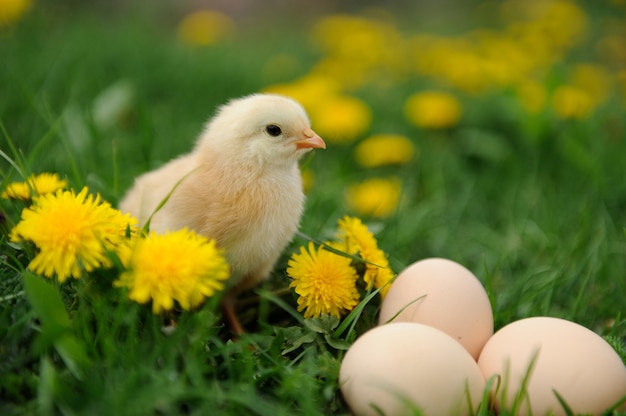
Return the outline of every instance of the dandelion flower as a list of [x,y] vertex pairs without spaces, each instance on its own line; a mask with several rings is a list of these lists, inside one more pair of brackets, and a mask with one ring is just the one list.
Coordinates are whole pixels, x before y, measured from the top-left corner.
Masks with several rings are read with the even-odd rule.
[[381,288],[380,293],[383,299],[390,287],[388,283],[393,279],[394,274],[389,265],[387,257],[383,251],[378,248],[378,244],[376,239],[369,229],[365,226],[359,218],[345,216],[338,221],[339,227],[339,237],[347,253],[354,254],[358,254],[365,262],[365,269],[363,278],[368,287],[373,284],[375,289]]
[[401,135],[387,134],[380,134],[371,136],[362,141],[355,149],[355,158],[360,165],[369,168],[387,165],[398,164],[403,164],[411,160],[415,152],[413,143],[406,137]]
[[41,195],[54,192],[67,187],[67,181],[60,179],[59,175],[55,173],[43,173],[36,175],[32,175],[24,182],[15,182],[8,185],[2,193],[2,198],[17,199],[28,201],[32,198],[33,195]]
[[32,0],[0,0],[0,26],[7,26],[20,20],[20,19],[28,10],[31,6]]
[[299,296],[298,301],[298,312],[305,310],[304,318],[319,317],[326,314],[338,317],[351,310],[358,304],[359,294],[355,284],[358,278],[355,270],[351,265],[351,259],[335,254],[320,247],[316,249],[313,243],[309,243],[308,249],[301,247],[299,253],[293,255],[288,263],[287,273],[293,280],[290,285]]
[[265,89],[266,92],[275,93],[288,96],[295,99],[305,107],[317,132],[326,140],[341,143],[352,142],[369,129],[372,117],[370,108],[363,100],[340,93],[341,84],[333,77],[323,74],[313,73],[287,84],[275,84]]
[[380,289],[380,296],[384,299],[391,286],[391,282],[395,275],[390,266],[386,255],[381,249],[373,249],[369,251],[363,251],[361,255],[367,263],[365,264],[366,268],[364,275],[364,280],[367,285],[373,284],[375,289]]
[[210,240],[185,228],[177,231],[164,234],[151,233],[145,238],[136,239],[128,260],[128,268],[114,284],[119,287],[126,287],[130,289],[129,298],[142,304],[152,300],[152,309],[155,314],[173,309],[175,300],[183,309],[188,310],[201,304],[207,296],[208,298],[224,288],[223,282],[229,278],[229,268],[222,251],[216,245],[215,240]]
[[517,85],[516,94],[523,108],[531,114],[537,114],[541,112],[545,105],[547,93],[545,87],[541,84],[537,82],[528,80]]
[[586,63],[576,65],[572,68],[571,81],[573,85],[586,92],[592,99],[594,103],[598,105],[606,101],[612,92],[613,84],[612,76],[608,69],[599,65]]
[[352,142],[369,129],[372,117],[371,111],[368,105],[363,101],[353,97],[341,95],[337,95],[321,101],[318,106],[308,109],[311,119],[316,131],[326,140],[337,143],[348,143]]
[[408,119],[415,125],[423,128],[442,129],[452,127],[459,123],[462,113],[462,108],[457,98],[453,95],[445,92],[435,91],[423,91],[413,95],[406,101],[405,110]]
[[316,24],[312,31],[313,38],[322,50],[327,58],[321,60],[313,71],[328,74],[340,81],[344,87],[353,90],[375,77],[380,79],[382,75],[400,76],[404,73],[406,58],[406,51],[402,35],[386,16],[382,18],[365,18],[344,14],[338,14],[325,17]]
[[290,97],[302,104],[309,113],[317,108],[322,107],[324,102],[330,97],[338,95],[341,89],[340,83],[335,79],[326,75],[314,74],[310,73],[290,83],[272,85],[266,88],[265,92],[283,95]]
[[13,242],[32,241],[39,251],[28,266],[32,271],[50,278],[56,274],[59,282],[63,282],[69,277],[79,278],[83,270],[89,272],[99,267],[110,267],[112,264],[108,255],[125,241],[128,228],[136,227],[136,219],[113,208],[106,202],[102,202],[99,196],[88,195],[88,188],[84,187],[77,195],[73,190],[69,191],[58,190],[55,194],[50,193],[35,198],[32,206],[23,210],[21,220],[12,230],[10,238]]
[[577,87],[569,85],[562,85],[556,89],[552,98],[552,106],[555,113],[562,119],[583,119],[591,115],[594,110],[595,105],[591,96],[583,90]]
[[180,40],[184,43],[192,45],[204,46],[211,45],[226,37],[233,32],[235,26],[233,20],[228,16],[222,13],[211,10],[200,10],[192,13],[183,18],[179,25],[178,32]]
[[351,185],[346,192],[346,199],[348,204],[357,214],[364,215],[369,215],[375,217],[385,217],[393,213],[397,206],[401,195],[402,187],[400,180],[395,177],[390,178],[373,178]]
[[338,237],[341,243],[340,247],[349,254],[355,255],[362,251],[377,248],[377,242],[372,232],[362,222],[359,218],[346,216],[338,220]]

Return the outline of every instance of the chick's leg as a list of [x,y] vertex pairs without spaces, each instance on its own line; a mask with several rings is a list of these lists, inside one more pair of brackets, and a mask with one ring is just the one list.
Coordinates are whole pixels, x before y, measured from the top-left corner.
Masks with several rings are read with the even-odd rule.
[[224,319],[227,325],[234,334],[238,336],[242,335],[245,332],[238,317],[236,310],[236,301],[237,293],[231,291],[224,295],[221,301],[221,306]]
[[236,302],[239,294],[255,287],[262,281],[269,276],[269,272],[272,265],[261,268],[261,273],[257,272],[250,273],[244,276],[238,284],[224,295],[221,302],[223,316],[227,324],[235,335],[242,335],[245,331],[238,317],[236,309]]

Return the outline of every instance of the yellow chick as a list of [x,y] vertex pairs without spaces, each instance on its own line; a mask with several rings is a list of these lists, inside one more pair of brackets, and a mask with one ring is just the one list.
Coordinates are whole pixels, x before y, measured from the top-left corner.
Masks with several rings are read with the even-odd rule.
[[224,249],[231,268],[231,289],[224,295],[222,303],[224,316],[234,332],[242,334],[243,330],[235,312],[235,297],[242,291],[253,287],[268,277],[280,255],[297,230],[304,206],[304,198],[298,160],[311,149],[326,147],[325,142],[311,128],[307,114],[299,103],[286,97],[270,94],[255,94],[232,100],[220,108],[217,113],[207,124],[192,151],[171,161],[160,168],[138,177],[120,204],[120,209],[137,217],[144,224],[172,191],[169,199],[151,219],[150,229],[159,232],[187,227],[216,241]]

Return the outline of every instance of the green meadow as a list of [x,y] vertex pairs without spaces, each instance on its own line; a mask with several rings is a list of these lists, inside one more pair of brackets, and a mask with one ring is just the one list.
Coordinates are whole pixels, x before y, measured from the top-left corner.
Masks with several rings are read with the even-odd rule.
[[[576,322],[606,338],[626,362],[626,43],[624,2],[511,1],[459,3],[446,11],[422,2],[407,8],[307,6],[305,13],[292,6],[273,6],[273,10],[226,10],[201,14],[175,2],[152,5],[34,1],[23,15],[6,18],[0,1],[0,168],[2,189],[35,173],[57,173],[76,193],[85,187],[115,207],[135,177],[191,150],[206,121],[229,99],[263,91],[284,93],[298,99],[309,112],[313,129],[326,141],[327,149],[313,151],[301,161],[307,201],[299,232],[284,252],[268,281],[239,298],[238,311],[247,332],[235,340],[223,323],[217,294],[196,308],[154,315],[149,304],[138,304],[112,284],[120,272],[118,263],[61,281],[36,274],[29,267],[38,247],[10,239],[30,201],[0,198],[0,414],[199,414],[311,415],[351,413],[339,390],[338,371],[349,344],[376,324],[381,298],[363,290],[359,309],[336,318],[304,319],[286,271],[289,258],[310,241],[331,241],[337,234],[337,221],[346,215],[360,218],[374,235],[395,274],[418,260],[434,257],[451,259],[467,267],[483,283],[493,308],[495,331],[516,320],[534,316],[552,316]],[[485,402],[476,414],[496,414]]]

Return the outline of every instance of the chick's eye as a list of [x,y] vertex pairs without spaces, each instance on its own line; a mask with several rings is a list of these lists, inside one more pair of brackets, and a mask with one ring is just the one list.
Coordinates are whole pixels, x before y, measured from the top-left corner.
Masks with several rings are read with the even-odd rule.
[[266,126],[265,130],[267,133],[268,134],[273,137],[276,137],[282,134],[282,131],[280,127],[276,125],[272,124]]

